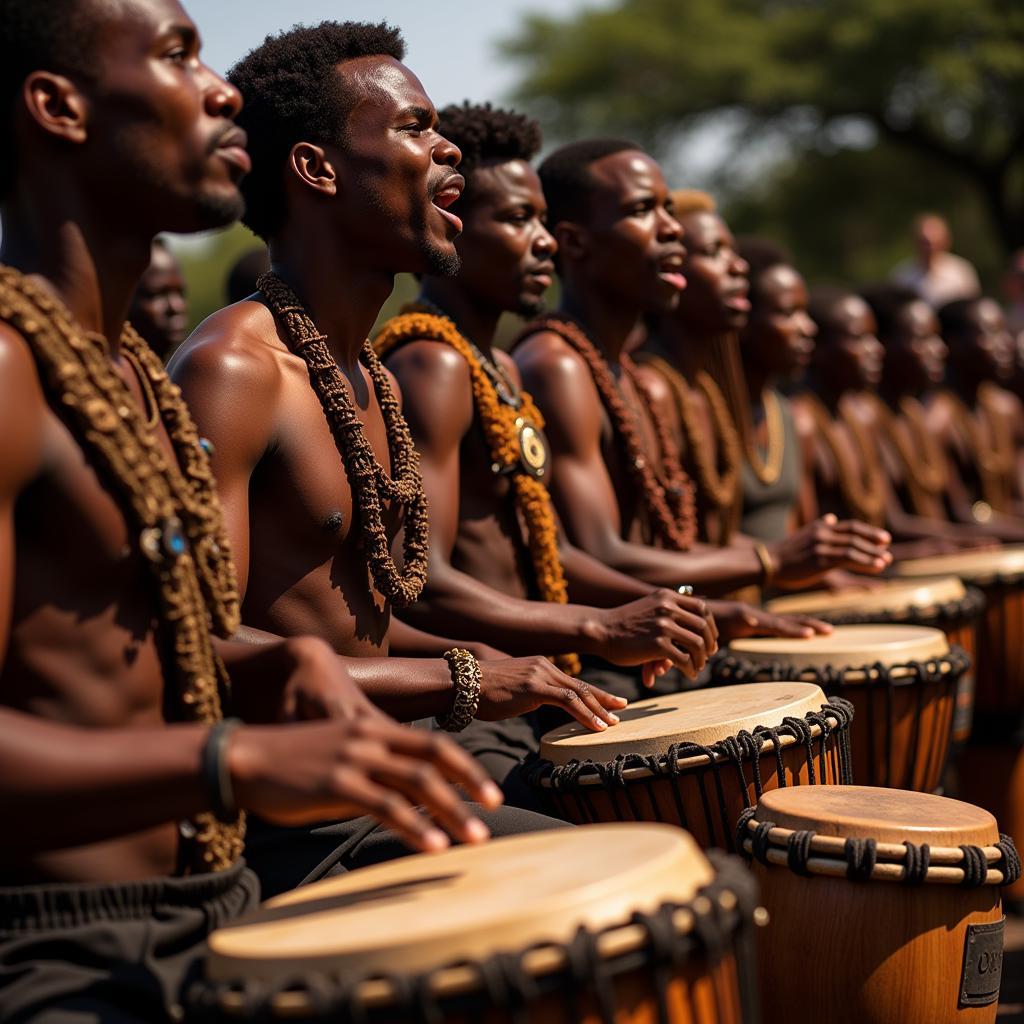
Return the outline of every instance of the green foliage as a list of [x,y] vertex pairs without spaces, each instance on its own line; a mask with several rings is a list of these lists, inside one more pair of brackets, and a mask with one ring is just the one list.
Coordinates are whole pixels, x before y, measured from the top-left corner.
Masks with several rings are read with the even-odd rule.
[[[1017,0],[743,0],[622,0],[611,8],[588,10],[569,20],[532,15],[504,51],[524,68],[518,99],[535,111],[555,137],[572,138],[595,133],[631,134],[663,156],[677,151],[698,125],[727,113],[745,127],[731,159],[742,163],[751,143],[768,133],[784,136],[792,153],[812,152],[823,146],[836,150],[837,130],[855,120],[865,137],[916,156],[902,172],[892,149],[886,159],[860,161],[863,172],[873,175],[880,170],[905,176],[929,158],[928,172],[945,169],[956,203],[982,204],[997,246],[1024,245],[1024,201],[1019,183],[1024,173],[1024,6]],[[795,180],[792,166],[779,168],[780,179],[812,189],[816,174],[831,175],[838,165],[823,154],[811,158]],[[874,188],[888,188],[886,179],[872,178]],[[823,212],[809,205],[804,215]]]

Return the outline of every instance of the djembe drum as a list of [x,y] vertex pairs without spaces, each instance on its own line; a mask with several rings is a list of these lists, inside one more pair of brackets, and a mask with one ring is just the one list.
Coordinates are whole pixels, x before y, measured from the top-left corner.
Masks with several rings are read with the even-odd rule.
[[766,609],[776,614],[809,615],[836,625],[879,624],[902,624],[926,626],[940,629],[946,634],[949,644],[964,650],[972,663],[961,677],[958,688],[952,738],[954,750],[958,750],[969,737],[974,706],[974,677],[973,664],[976,657],[976,640],[978,624],[985,605],[984,595],[976,587],[966,587],[956,575],[930,579],[889,580],[868,590],[818,591],[782,596],[766,603]]
[[663,825],[604,825],[514,837],[374,866],[295,890],[210,936],[206,978],[192,993],[189,1021],[411,1022],[578,1024],[744,1024],[757,1018],[752,923],[759,917],[752,877],[737,859],[719,853],[708,860],[685,833]]
[[803,639],[777,638],[751,638],[734,641],[712,665],[713,685],[796,679],[817,684],[827,693],[840,694],[854,705],[858,721],[853,733],[853,778],[857,784],[884,785],[926,791],[934,790],[941,780],[949,751],[959,681],[970,661],[960,648],[951,648],[941,630],[918,626],[875,625],[869,626],[837,626],[832,634]]
[[982,808],[931,794],[864,787],[805,787],[769,792],[741,818],[737,834],[753,864],[770,922],[759,936],[764,1019],[803,1024],[979,1024],[995,1021],[1002,963],[1003,921],[999,887],[1020,876],[1020,861],[1011,839],[999,834],[995,819]]
[[609,821],[655,821],[678,825],[690,832],[702,847],[732,848],[737,816],[766,790],[780,786],[817,783],[842,784],[852,780],[849,738],[852,705],[839,698],[828,699],[816,685],[795,682],[748,686],[740,689],[704,689],[635,702],[619,714],[620,724],[605,733],[595,733],[574,722],[547,733],[541,740],[540,759],[527,771],[527,780],[550,795],[561,818],[578,823]]
[[[1024,834],[1024,545],[985,552],[968,552],[898,563],[894,570],[901,576],[914,578],[953,573],[984,593],[987,604],[978,629],[977,657],[974,673],[976,679],[975,714],[971,740],[958,759],[959,791],[964,798],[990,810],[1013,835]],[[1017,903],[1024,902],[1024,881],[1010,888],[1006,895]]]

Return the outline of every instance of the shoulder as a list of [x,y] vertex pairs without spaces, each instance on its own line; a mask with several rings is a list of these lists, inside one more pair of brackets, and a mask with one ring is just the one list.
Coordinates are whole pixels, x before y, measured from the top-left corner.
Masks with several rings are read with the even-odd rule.
[[46,417],[49,410],[33,357],[27,343],[20,333],[4,322],[0,322],[0,479],[8,490],[19,488],[37,475],[42,466]]
[[670,414],[674,417],[676,413],[676,397],[670,385],[661,372],[653,364],[642,362],[637,364],[636,377],[649,401],[660,411]]
[[470,379],[468,366],[464,358],[449,345],[429,338],[421,338],[406,342],[388,354],[384,361],[388,370],[392,372],[406,388],[418,388],[420,382],[456,388],[461,386],[468,389]]
[[789,406],[796,431],[801,438],[806,440],[814,436],[817,430],[816,421],[807,398],[801,394],[797,394],[788,399],[783,398],[782,401]]
[[420,438],[442,434],[449,437],[464,433],[473,419],[473,395],[469,369],[465,359],[448,344],[423,337],[405,343],[386,356],[386,368],[396,380],[401,390],[404,412],[416,436]]
[[537,389],[539,383],[550,382],[573,383],[590,377],[589,369],[584,360],[557,332],[543,329],[526,337],[513,349],[512,358],[530,389]]
[[231,388],[232,399],[251,407],[275,398],[281,383],[281,356],[283,349],[272,313],[261,302],[245,300],[216,312],[203,321],[174,355],[168,367],[172,377],[188,394],[213,389]]

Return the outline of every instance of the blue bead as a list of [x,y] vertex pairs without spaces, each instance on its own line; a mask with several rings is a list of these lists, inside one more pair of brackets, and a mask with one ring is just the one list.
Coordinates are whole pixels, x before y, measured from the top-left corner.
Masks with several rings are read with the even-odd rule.
[[209,439],[204,437],[200,437],[198,442],[201,449],[206,453],[208,457],[213,457],[215,451],[215,447]]

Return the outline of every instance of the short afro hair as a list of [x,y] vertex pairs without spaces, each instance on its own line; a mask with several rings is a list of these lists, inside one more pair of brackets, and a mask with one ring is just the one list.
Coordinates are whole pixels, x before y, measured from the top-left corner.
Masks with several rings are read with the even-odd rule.
[[105,20],[103,6],[88,0],[0,0],[0,109],[6,113],[0,145],[0,197],[6,197],[13,186],[16,166],[13,121],[15,104],[26,77],[34,71],[46,70],[91,81],[95,73],[95,47]]
[[488,103],[479,105],[467,101],[460,105],[452,104],[439,111],[439,132],[458,147],[463,155],[458,170],[466,176],[467,187],[459,204],[464,207],[473,200],[473,172],[484,162],[490,160],[516,160],[531,161],[541,149],[542,135],[538,122],[520,113],[495,107]]
[[673,207],[672,212],[676,218],[690,214],[703,212],[717,213],[717,205],[713,196],[705,191],[694,189],[678,189],[671,192],[671,196]]
[[893,339],[898,330],[898,320],[902,311],[912,304],[923,301],[915,290],[907,286],[888,282],[881,282],[864,286],[859,293],[871,308],[875,317],[878,329],[877,334],[880,341],[887,345]]
[[591,215],[591,201],[595,184],[590,169],[595,162],[608,156],[627,151],[645,152],[642,146],[629,140],[609,138],[594,138],[571,143],[557,149],[544,160],[538,169],[548,207],[548,221],[552,226],[564,221],[580,223]]
[[762,277],[766,272],[778,266],[792,267],[793,263],[789,254],[783,246],[770,239],[752,236],[746,236],[737,241],[736,249],[741,258],[748,264],[749,297],[752,304],[756,304],[764,297],[760,286]]
[[840,303],[857,294],[851,289],[834,285],[819,285],[810,290],[808,313],[819,329],[816,339],[818,353],[826,345],[831,344],[838,336],[840,328],[836,316],[836,310]]
[[285,160],[296,142],[339,144],[344,141],[345,122],[357,99],[346,89],[336,69],[339,63],[365,56],[389,56],[402,61],[406,48],[399,31],[383,22],[378,24],[326,21],[314,26],[299,26],[268,38],[231,68],[227,79],[240,90],[246,105],[236,121],[247,131],[253,168],[241,186],[247,209],[242,221],[257,235],[268,241],[282,226],[285,214],[282,172]]
[[982,296],[958,299],[947,303],[938,310],[938,315],[942,336],[952,350],[959,349],[974,326],[971,321],[972,316],[978,305],[985,300]]

